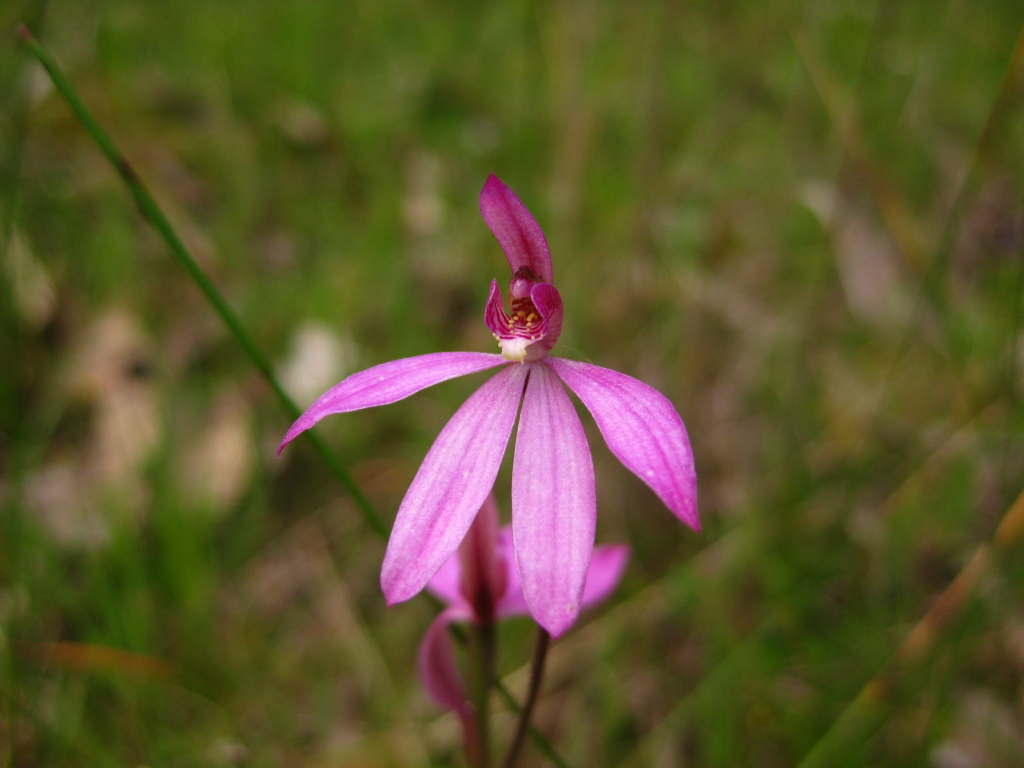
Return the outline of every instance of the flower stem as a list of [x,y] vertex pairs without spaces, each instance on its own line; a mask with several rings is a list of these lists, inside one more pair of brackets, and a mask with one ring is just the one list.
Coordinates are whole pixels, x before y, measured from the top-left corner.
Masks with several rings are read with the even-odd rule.
[[530,728],[530,720],[537,700],[541,685],[547,653],[550,643],[550,634],[539,626],[531,666],[530,681],[526,699],[522,708],[516,730],[504,764],[504,768],[513,768],[521,751],[525,735]]
[[[557,751],[551,743],[536,727],[531,724],[529,729],[535,745],[547,758],[550,763],[557,768],[572,768]],[[521,713],[522,709],[519,703],[501,680],[495,678],[493,684],[497,693],[510,711],[517,714]],[[463,647],[468,647],[469,641],[462,627],[454,625],[449,629],[455,638]],[[436,607],[441,607],[439,600]],[[470,764],[475,766],[476,762]]]
[[491,768],[490,711],[490,697],[495,677],[496,641],[495,624],[490,621],[473,624],[470,634],[470,654],[473,667],[473,679],[472,701],[475,711],[478,740],[476,744],[477,758],[477,768]]
[[[277,377],[269,360],[249,334],[220,292],[198,264],[132,166],[81,100],[51,55],[36,39],[26,27],[21,26],[19,33],[25,45],[47,72],[57,90],[63,97],[73,113],[125,183],[142,215],[158,232],[174,256],[185,269],[233,335],[252,364],[265,379],[288,415],[293,419],[297,419],[302,412],[285,391]],[[388,538],[387,526],[345,468],[331,452],[321,438],[312,431],[306,431],[314,448],[355,501],[367,523],[383,540]]]

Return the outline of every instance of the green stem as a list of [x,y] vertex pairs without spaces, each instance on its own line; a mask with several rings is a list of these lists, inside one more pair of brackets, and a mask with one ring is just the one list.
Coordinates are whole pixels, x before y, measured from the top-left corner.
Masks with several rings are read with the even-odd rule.
[[[530,732],[536,746],[547,758],[550,763],[558,768],[570,768],[569,764],[562,758],[548,739],[537,729],[531,725]],[[512,694],[500,679],[495,679],[493,686],[509,710],[514,713],[521,713],[522,709]],[[450,630],[458,642],[465,646],[469,641],[461,627],[453,625]]]
[[550,643],[550,635],[543,627],[539,627],[533,653],[529,686],[526,699],[522,708],[515,733],[504,764],[505,768],[514,768],[521,750],[527,731],[531,729],[531,719],[541,686],[547,653]]
[[[132,166],[99,124],[79,97],[49,52],[40,44],[26,27],[20,26],[19,33],[26,46],[48,73],[52,81],[75,115],[128,187],[142,215],[159,233],[175,257],[188,273],[229,329],[253,365],[265,379],[289,416],[295,420],[302,412],[285,391],[277,377],[269,360],[256,344],[214,284],[199,266]],[[306,435],[316,451],[355,501],[367,523],[384,540],[388,535],[387,526],[345,468],[315,432],[307,431]]]
[[472,702],[476,714],[479,751],[479,768],[491,768],[490,703],[491,692],[495,679],[496,641],[496,628],[493,622],[485,622],[470,626],[470,657],[472,661]]

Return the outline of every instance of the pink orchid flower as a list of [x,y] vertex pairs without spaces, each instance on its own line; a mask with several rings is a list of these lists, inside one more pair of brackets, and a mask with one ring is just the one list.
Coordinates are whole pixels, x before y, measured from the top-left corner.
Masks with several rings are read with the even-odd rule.
[[[428,582],[427,589],[445,603],[446,607],[430,626],[420,645],[418,656],[418,672],[425,689],[439,704],[456,712],[462,722],[468,750],[472,754],[476,748],[475,714],[469,702],[465,684],[459,672],[448,626],[455,622],[490,622],[503,618],[529,615],[529,610],[517,569],[512,564],[515,558],[513,536],[509,526],[498,529],[498,512],[493,496],[489,494],[460,547]],[[604,545],[595,548],[586,575],[585,585],[580,602],[584,609],[607,598],[620,582],[630,552],[626,545]]]
[[493,280],[484,320],[499,342],[501,355],[466,352],[435,353],[389,362],[352,375],[322,395],[289,429],[278,451],[325,416],[393,403],[448,379],[501,366],[459,409],[432,445],[399,508],[382,567],[381,584],[389,606],[415,596],[455,552],[492,487],[518,412],[519,416],[512,482],[512,524],[518,570],[526,603],[537,622],[556,638],[572,624],[579,611],[595,537],[596,497],[593,464],[583,427],[565,388],[573,390],[593,416],[612,453],[656,493],[676,516],[697,531],[696,478],[691,449],[683,422],[668,399],[649,386],[626,375],[585,363],[548,355],[560,335],[564,308],[554,285],[549,247],[539,225],[516,195],[492,174],[481,191],[481,214],[499,242],[511,266],[510,312],[506,312],[497,281]]

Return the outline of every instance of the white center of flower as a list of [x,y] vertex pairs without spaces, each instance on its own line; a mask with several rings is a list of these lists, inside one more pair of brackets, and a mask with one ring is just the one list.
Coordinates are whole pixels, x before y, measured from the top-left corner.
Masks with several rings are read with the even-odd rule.
[[507,339],[499,339],[502,357],[511,362],[524,362],[527,356],[527,346],[533,342],[529,339],[520,337],[515,337]]

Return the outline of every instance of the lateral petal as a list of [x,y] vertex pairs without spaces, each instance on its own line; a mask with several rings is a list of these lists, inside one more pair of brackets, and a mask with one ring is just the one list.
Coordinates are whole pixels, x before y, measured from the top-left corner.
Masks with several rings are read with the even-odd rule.
[[655,492],[677,517],[696,531],[700,526],[697,511],[697,485],[692,453],[684,424],[669,400],[655,389],[629,376],[590,364],[558,358],[548,357],[546,361],[591,412],[612,453]]
[[492,487],[518,410],[526,374],[525,366],[511,364],[486,381],[458,410],[439,435],[424,460],[399,508],[382,567],[381,584],[389,605],[407,600],[419,592],[457,548]]
[[460,376],[492,368],[507,362],[499,355],[468,352],[441,352],[391,361],[351,375],[327,391],[290,427],[278,449],[278,455],[288,443],[327,415],[352,411],[396,402],[432,385]]
[[509,187],[491,173],[484,186],[480,198],[480,207],[483,218],[499,242],[508,260],[514,275],[524,267],[528,267],[538,281],[550,283],[553,277],[549,247],[542,230],[526,207]]
[[530,378],[524,397],[517,435],[512,483],[513,535],[518,568],[526,602],[535,620],[554,637],[561,635],[575,620],[579,611],[595,536],[596,510],[595,480],[591,456],[582,425],[567,392],[555,373],[543,363],[528,364]]

